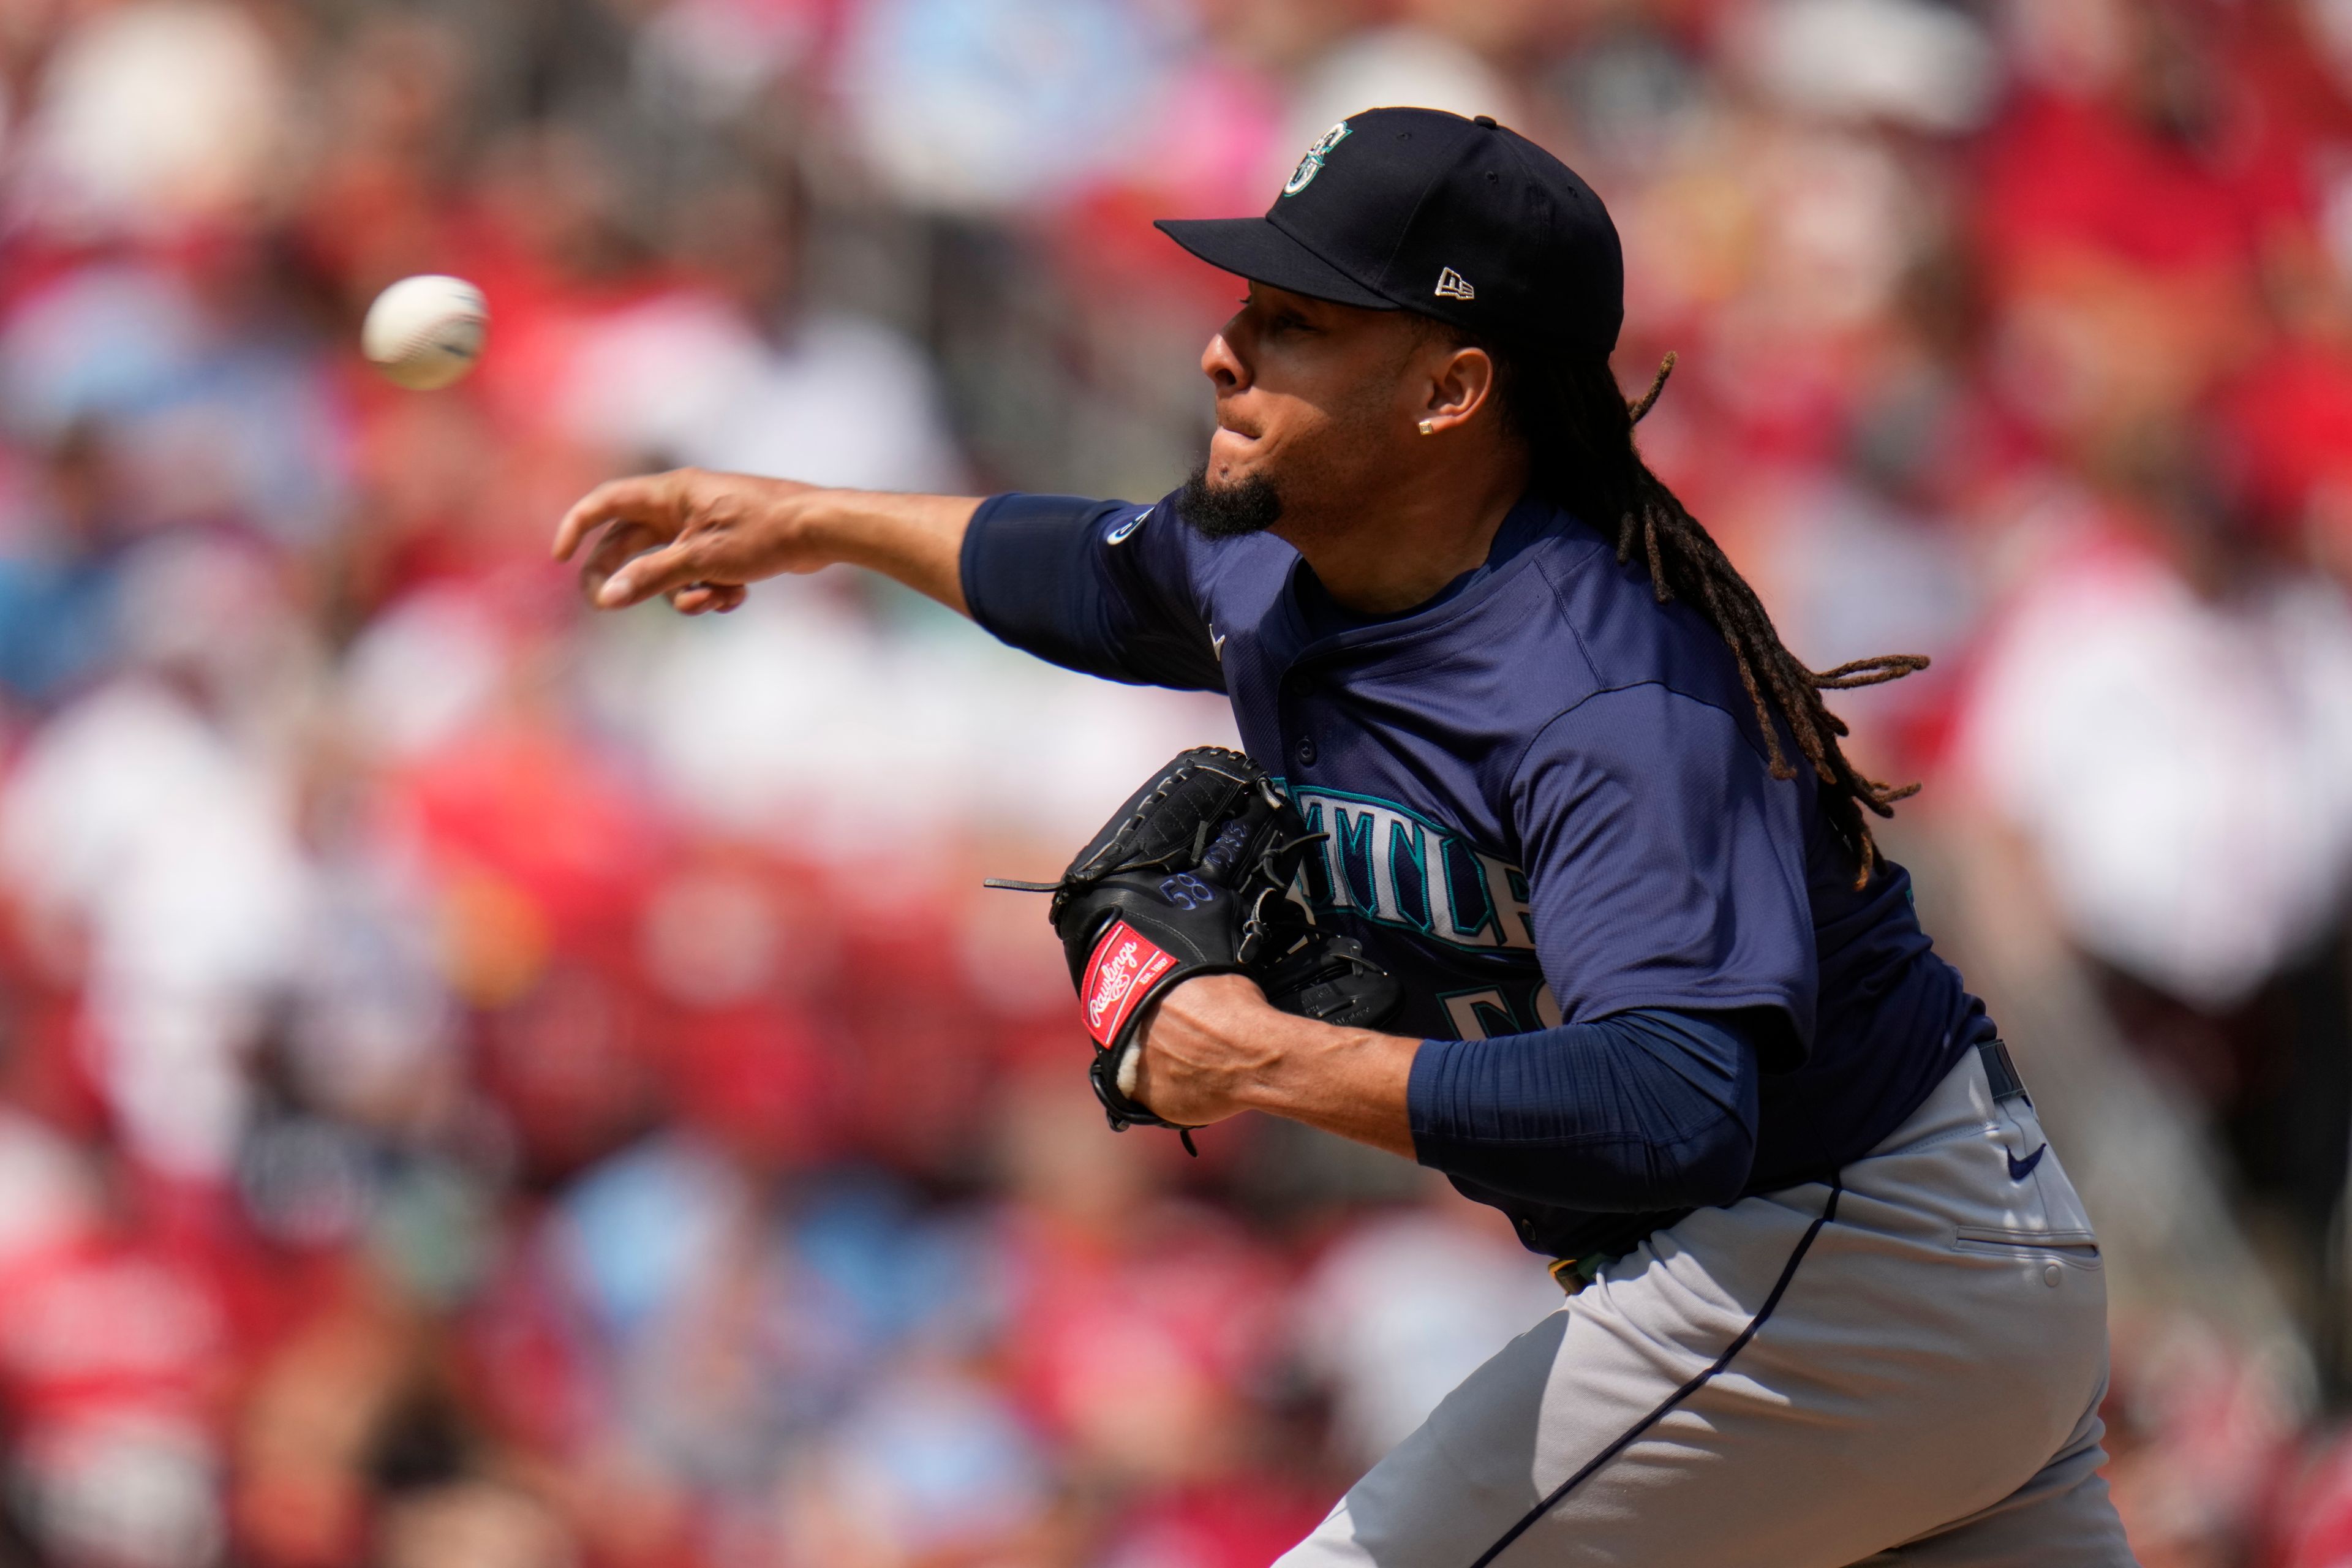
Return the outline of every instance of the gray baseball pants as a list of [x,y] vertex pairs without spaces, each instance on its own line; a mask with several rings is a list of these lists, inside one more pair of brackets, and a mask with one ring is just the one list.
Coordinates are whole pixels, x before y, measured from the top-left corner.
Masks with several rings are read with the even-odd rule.
[[2098,1470],[2106,1356],[2105,1286],[2095,1240],[2079,1200],[2025,1098],[1996,1099],[1984,1062],[1971,1050],[1905,1125],[1830,1184],[1806,1184],[1701,1211],[1658,1233],[1473,1373],[1395,1450],[1373,1468],[1278,1568],[1546,1568],[1554,1564],[1623,1564],[1654,1568],[2117,1568],[2134,1562]]

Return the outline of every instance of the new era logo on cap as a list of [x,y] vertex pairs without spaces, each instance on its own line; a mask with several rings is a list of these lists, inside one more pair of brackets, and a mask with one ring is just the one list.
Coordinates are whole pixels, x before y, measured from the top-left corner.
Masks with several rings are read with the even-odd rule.
[[1433,291],[1435,296],[1467,300],[1475,298],[1475,289],[1450,266],[1443,268]]

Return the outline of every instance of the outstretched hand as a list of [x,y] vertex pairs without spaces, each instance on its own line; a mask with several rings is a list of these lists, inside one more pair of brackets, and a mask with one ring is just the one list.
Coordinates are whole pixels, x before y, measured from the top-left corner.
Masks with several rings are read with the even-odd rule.
[[831,560],[803,537],[793,502],[815,488],[788,480],[686,468],[614,480],[596,487],[572,508],[558,528],[552,548],[556,560],[569,560],[586,544],[579,571],[584,594],[598,608],[619,609],[662,595],[684,615],[732,611],[744,601],[745,584],[782,573],[814,570]]

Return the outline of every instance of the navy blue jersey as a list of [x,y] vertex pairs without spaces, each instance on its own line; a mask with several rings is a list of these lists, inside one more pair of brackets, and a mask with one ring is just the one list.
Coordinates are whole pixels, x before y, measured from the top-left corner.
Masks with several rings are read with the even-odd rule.
[[[1990,1024],[1916,924],[1906,872],[1891,866],[1857,889],[1853,865],[1819,809],[1813,778],[1773,779],[1751,702],[1723,638],[1693,606],[1657,603],[1646,572],[1569,513],[1530,499],[1510,511],[1484,565],[1414,612],[1367,623],[1335,615],[1294,549],[1271,534],[1210,542],[1182,523],[1173,495],[1154,506],[1014,494],[982,503],[964,543],[962,584],[975,620],[1003,639],[1066,667],[1118,680],[1227,693],[1244,744],[1327,838],[1305,879],[1319,921],[1355,937],[1406,985],[1406,1012],[1390,1027],[1435,1039],[1496,1039],[1643,1010],[1740,1016],[1764,1069],[1748,1193],[1784,1186],[1855,1158],[1899,1124]],[[1618,1247],[1672,1215],[1599,1213],[1501,1193],[1455,1176],[1456,1186],[1510,1213],[1528,1245],[1563,1257]]]

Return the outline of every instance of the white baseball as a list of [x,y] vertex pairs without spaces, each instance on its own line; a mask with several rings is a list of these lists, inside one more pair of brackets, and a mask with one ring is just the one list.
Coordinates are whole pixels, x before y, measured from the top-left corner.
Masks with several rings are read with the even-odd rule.
[[447,386],[469,373],[483,348],[489,320],[485,297],[474,284],[449,275],[416,275],[392,283],[372,303],[362,326],[362,345],[365,356],[394,383],[412,390],[427,391]]

